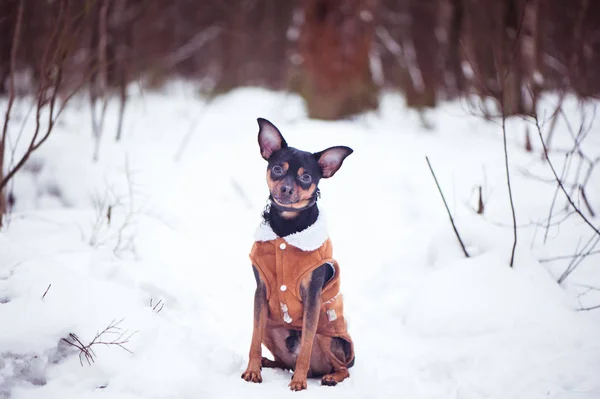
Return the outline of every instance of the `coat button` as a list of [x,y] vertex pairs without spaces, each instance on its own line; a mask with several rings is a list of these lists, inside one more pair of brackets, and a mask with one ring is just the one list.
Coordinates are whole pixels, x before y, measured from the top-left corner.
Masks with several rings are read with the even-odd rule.
[[281,285],[280,290],[283,292],[287,290],[287,286],[285,285]]
[[281,243],[279,247],[282,251],[283,250],[286,248],[286,244],[285,243]]

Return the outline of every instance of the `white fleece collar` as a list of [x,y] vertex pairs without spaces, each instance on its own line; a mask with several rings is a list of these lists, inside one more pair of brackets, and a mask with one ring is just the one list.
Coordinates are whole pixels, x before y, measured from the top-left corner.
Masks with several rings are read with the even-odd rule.
[[[291,234],[282,238],[289,244],[304,251],[312,251],[318,249],[329,237],[326,221],[321,211],[314,224],[299,232]],[[263,221],[258,227],[255,233],[255,241],[263,242],[273,240],[278,237],[269,224]]]

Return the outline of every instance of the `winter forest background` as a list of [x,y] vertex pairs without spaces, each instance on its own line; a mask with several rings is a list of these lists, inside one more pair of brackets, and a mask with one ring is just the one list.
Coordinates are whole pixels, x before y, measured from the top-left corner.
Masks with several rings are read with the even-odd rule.
[[[76,92],[87,91],[93,106],[111,96],[117,96],[125,113],[127,98],[127,86],[134,82],[148,88],[158,88],[170,79],[183,78],[197,82],[205,96],[219,96],[239,87],[255,86],[298,93],[306,102],[309,117],[334,120],[378,107],[378,94],[385,90],[398,91],[405,96],[407,107],[418,109],[434,107],[442,101],[472,96],[497,100],[492,107],[485,106],[480,110],[486,115],[526,115],[535,112],[538,99],[542,92],[572,93],[581,99],[595,98],[599,93],[600,3],[588,0],[497,0],[493,1],[465,0],[388,1],[382,0],[228,1],[62,0],[33,2],[25,0],[4,0],[0,6],[0,95],[10,97],[41,93],[65,102]],[[101,135],[102,116],[93,116],[95,135]],[[121,137],[121,124],[115,135]]]
[[279,397],[287,393],[288,372],[265,370],[260,387],[241,380],[251,336],[254,283],[247,256],[267,193],[256,137],[258,116],[274,121],[290,145],[316,152],[332,145],[348,145],[355,150],[335,177],[322,183],[321,203],[344,275],[342,286],[358,359],[349,379],[333,389],[309,383],[310,397],[511,398],[600,399],[600,138],[597,111],[600,92],[600,1],[583,0],[0,0],[0,398],[114,398]]
[[473,0],[381,1],[373,0],[251,1],[169,1],[107,0],[82,1],[62,0],[36,2],[4,0],[1,7],[0,75],[2,94],[7,96],[12,62],[17,76],[16,94],[35,93],[39,84],[53,84],[57,71],[61,71],[61,90],[66,93],[86,83],[93,87],[96,97],[107,91],[117,93],[130,83],[142,80],[144,85],[157,88],[170,78],[181,77],[201,82],[204,93],[217,96],[240,86],[257,86],[300,93],[307,103],[311,117],[337,119],[377,106],[377,94],[384,88],[404,92],[409,107],[433,107],[441,101],[471,94],[499,99],[502,93],[507,114],[523,114],[533,111],[540,91],[573,91],[579,98],[592,98],[600,92],[598,73],[600,31],[600,3],[588,0],[505,0],[485,1]]

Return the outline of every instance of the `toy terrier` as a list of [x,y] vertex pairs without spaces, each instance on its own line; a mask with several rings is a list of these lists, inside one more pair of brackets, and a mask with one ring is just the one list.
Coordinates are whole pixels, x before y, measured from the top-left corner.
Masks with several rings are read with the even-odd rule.
[[[337,146],[315,153],[305,152],[288,146],[280,131],[269,121],[259,118],[258,141],[262,157],[268,162],[266,175],[270,202],[263,214],[263,221],[257,230],[250,257],[257,286],[254,297],[254,319],[248,366],[242,377],[245,381],[261,383],[261,367],[294,370],[289,386],[292,391],[307,389],[307,377],[321,377],[322,385],[335,385],[349,377],[348,369],[354,365],[354,348],[344,317],[342,295],[340,291],[340,267],[332,255],[332,248],[324,218],[319,212],[317,201],[320,195],[318,187],[320,179],[332,177],[340,168],[345,158],[354,151],[348,147]],[[262,356],[262,343],[272,353],[273,361]]]

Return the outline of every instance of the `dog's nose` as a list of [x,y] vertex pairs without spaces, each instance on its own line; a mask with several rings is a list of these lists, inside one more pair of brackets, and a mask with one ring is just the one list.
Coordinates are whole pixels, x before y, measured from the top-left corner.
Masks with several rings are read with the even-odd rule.
[[289,195],[293,194],[293,187],[291,186],[287,186],[285,185],[281,187],[281,192],[284,194]]

